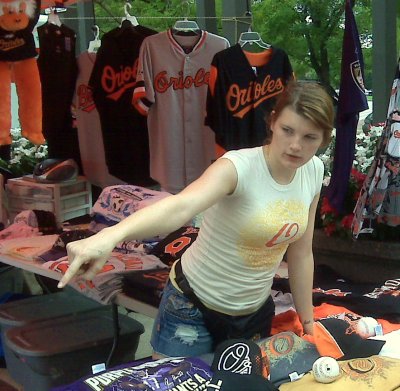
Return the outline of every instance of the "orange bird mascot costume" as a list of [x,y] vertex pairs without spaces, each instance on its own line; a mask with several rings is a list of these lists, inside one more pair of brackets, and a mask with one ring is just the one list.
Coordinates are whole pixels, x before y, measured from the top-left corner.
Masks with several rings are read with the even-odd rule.
[[42,133],[42,105],[40,77],[36,60],[37,53],[32,32],[39,18],[40,12],[40,0],[0,0],[0,146],[11,145],[12,140],[10,135],[11,123],[11,83],[15,81],[19,105],[19,117],[22,135],[34,144],[39,145],[46,142]]

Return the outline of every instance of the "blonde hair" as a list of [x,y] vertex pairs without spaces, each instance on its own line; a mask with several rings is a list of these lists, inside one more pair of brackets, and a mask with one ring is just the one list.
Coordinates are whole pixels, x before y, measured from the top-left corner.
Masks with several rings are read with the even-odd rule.
[[334,119],[334,115],[333,100],[321,85],[315,82],[291,81],[285,88],[283,92],[279,95],[274,108],[273,114],[267,118],[267,133],[266,144],[270,143],[272,139],[272,132],[270,128],[272,117],[276,119],[287,106],[303,117],[310,121],[323,131],[323,141],[320,147],[326,147],[330,143]]

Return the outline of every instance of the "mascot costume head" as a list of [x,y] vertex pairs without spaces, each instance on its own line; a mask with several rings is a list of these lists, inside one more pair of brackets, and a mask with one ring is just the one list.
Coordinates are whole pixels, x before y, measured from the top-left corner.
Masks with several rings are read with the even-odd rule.
[[0,120],[0,146],[10,145],[12,141],[10,133],[11,125],[11,83],[15,81],[19,105],[19,118],[21,125],[22,135],[34,144],[39,145],[45,142],[42,132],[42,110],[41,87],[39,72],[36,60],[37,53],[32,32],[39,19],[40,11],[40,0],[0,0]]

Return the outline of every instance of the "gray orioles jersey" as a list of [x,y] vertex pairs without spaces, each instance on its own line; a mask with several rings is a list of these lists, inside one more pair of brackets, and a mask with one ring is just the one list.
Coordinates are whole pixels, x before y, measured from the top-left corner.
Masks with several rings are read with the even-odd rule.
[[211,129],[204,125],[205,117],[207,91],[209,79],[211,62],[216,53],[228,47],[230,43],[224,38],[202,30],[199,36],[178,36],[173,34],[171,29],[145,38],[142,44],[140,52],[136,86],[134,91],[133,104],[144,115],[148,115],[148,124],[150,151],[150,176],[161,185],[162,189],[174,194],[199,177],[215,158],[215,136]]

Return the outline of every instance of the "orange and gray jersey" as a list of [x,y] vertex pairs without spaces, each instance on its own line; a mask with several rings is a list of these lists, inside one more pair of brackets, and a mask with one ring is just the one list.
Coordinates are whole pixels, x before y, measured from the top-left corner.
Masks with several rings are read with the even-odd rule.
[[206,99],[212,58],[218,52],[228,47],[229,43],[225,38],[203,31],[198,36],[176,36],[169,30],[146,38],[143,43],[140,51],[136,86],[133,97],[133,104],[141,113],[148,116],[148,122],[150,153],[150,167],[151,177],[160,183],[162,188],[171,193],[177,193],[190,183],[199,177],[215,158],[215,138],[211,129],[204,124],[205,119]]

